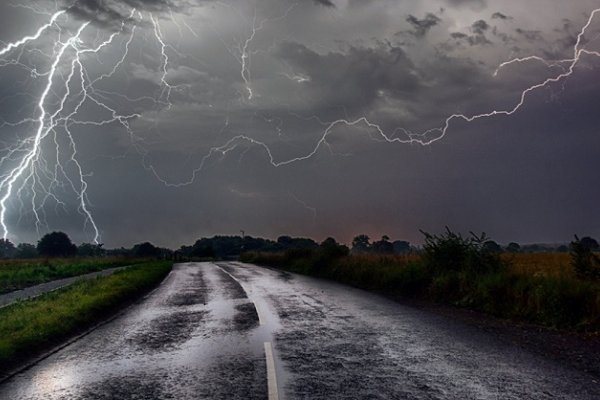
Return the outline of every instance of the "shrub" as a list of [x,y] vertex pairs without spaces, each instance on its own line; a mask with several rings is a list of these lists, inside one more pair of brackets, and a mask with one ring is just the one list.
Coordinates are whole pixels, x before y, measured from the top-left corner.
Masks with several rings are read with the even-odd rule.
[[471,237],[465,238],[460,234],[455,233],[446,227],[446,232],[440,235],[434,235],[421,231],[425,236],[425,243],[423,249],[423,259],[427,268],[428,268],[435,274],[443,274],[449,272],[466,272],[472,274],[480,274],[496,272],[500,271],[504,269],[504,264],[498,252],[494,251],[490,246],[485,244],[490,242],[483,232],[479,237],[471,232]]
[[600,280],[600,258],[592,252],[593,247],[586,241],[575,236],[575,241],[571,242],[571,264],[573,267],[578,278],[586,280]]

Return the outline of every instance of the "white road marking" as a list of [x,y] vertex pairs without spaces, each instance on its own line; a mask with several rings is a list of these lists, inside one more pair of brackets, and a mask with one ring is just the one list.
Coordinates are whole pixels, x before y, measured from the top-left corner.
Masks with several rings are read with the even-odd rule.
[[[264,342],[264,347],[266,360],[267,372],[268,396],[268,400],[279,400],[275,362],[273,354],[272,342]],[[266,321],[265,315],[256,301],[252,300],[256,310],[259,320],[259,325],[265,325]],[[249,293],[241,282],[234,276],[223,268],[216,264],[212,264],[228,275],[242,287],[246,293],[249,297]]]
[[264,342],[266,360],[267,370],[268,392],[268,400],[279,400],[279,396],[278,391],[276,375],[275,364],[273,355],[272,342]]
[[265,325],[266,321],[264,314],[261,309],[261,308],[257,302],[253,301],[259,320],[259,325]]
[[249,292],[239,280],[234,276],[223,268],[216,264],[212,264],[218,268],[223,272],[229,276],[236,282],[240,285],[248,297],[248,299],[252,301],[255,307],[258,317],[259,321],[259,325],[264,325],[266,324],[266,320],[265,315],[262,311],[262,310],[258,303],[252,299],[251,298]]

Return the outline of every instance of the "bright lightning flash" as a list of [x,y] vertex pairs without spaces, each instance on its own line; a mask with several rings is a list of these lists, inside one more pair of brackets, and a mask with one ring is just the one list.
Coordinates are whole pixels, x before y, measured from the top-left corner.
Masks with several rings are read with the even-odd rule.
[[[583,41],[588,30],[596,17],[600,12],[600,8],[592,11],[586,23],[580,31],[573,49],[573,57],[561,60],[547,60],[537,56],[518,58],[502,63],[494,73],[495,77],[504,69],[514,64],[535,61],[541,62],[551,69],[559,67],[562,72],[541,82],[524,89],[520,94],[516,103],[512,108],[504,109],[495,109],[485,113],[470,115],[456,113],[446,117],[442,126],[417,133],[411,132],[403,128],[397,128],[391,133],[386,133],[379,124],[370,121],[365,115],[353,120],[345,118],[326,123],[321,121],[316,117],[310,117],[318,120],[325,128],[311,151],[297,157],[280,160],[276,159],[269,145],[264,142],[243,134],[233,137],[224,144],[210,149],[201,159],[198,167],[193,170],[188,180],[177,183],[166,181],[153,167],[149,168],[156,178],[169,187],[182,187],[194,183],[198,175],[213,156],[224,156],[238,147],[249,144],[263,148],[268,157],[270,164],[274,167],[280,167],[309,159],[316,155],[323,146],[331,149],[327,140],[339,126],[353,127],[360,126],[366,127],[370,131],[372,139],[389,143],[430,145],[444,138],[454,121],[459,120],[470,122],[497,116],[510,116],[516,113],[524,106],[528,96],[533,92],[565,80],[574,74],[577,67],[585,56],[600,57],[600,52],[586,49],[583,45]],[[247,44],[251,42],[258,29],[254,26],[252,34],[241,49],[243,54],[247,48]],[[243,79],[248,89],[248,98],[251,99],[253,93],[249,87],[249,81]],[[242,62],[242,79],[244,76],[245,66]],[[263,22],[258,28],[262,27]]]
[[[122,115],[101,100],[101,96],[95,94],[94,84],[114,74],[126,55],[115,65],[111,72],[91,80],[84,65],[86,56],[93,55],[98,56],[104,48],[112,44],[117,36],[124,33],[126,21],[121,24],[121,29],[96,46],[86,46],[83,38],[85,31],[90,29],[91,21],[80,23],[74,33],[67,33],[68,39],[62,40],[66,30],[61,24],[66,11],[58,11],[51,16],[50,21],[38,29],[36,33],[9,44],[0,50],[2,66],[12,64],[6,57],[43,37],[48,37],[57,32],[58,36],[54,43],[50,66],[46,72],[40,73],[32,69],[32,76],[44,78],[43,90],[36,104],[37,116],[13,123],[2,124],[14,127],[29,124],[35,127],[33,134],[21,140],[15,145],[4,149],[4,155],[0,160],[0,168],[5,171],[0,177],[0,225],[4,239],[11,235],[7,221],[9,202],[14,197],[20,198],[26,190],[30,190],[32,211],[38,233],[45,224],[44,208],[49,199],[64,207],[65,203],[55,194],[55,190],[70,187],[77,196],[78,209],[84,218],[85,224],[91,228],[94,242],[100,243],[100,231],[91,212],[88,197],[86,175],[77,157],[78,153],[75,139],[71,131],[71,125],[87,124],[101,126],[119,122],[129,131],[128,121],[139,116],[138,114]],[[85,103],[92,103],[112,116],[102,121],[89,120],[79,121],[77,116]],[[49,148],[54,148],[54,156],[48,156]],[[132,10],[129,20],[133,18],[136,10]]]
[[[91,230],[94,242],[100,242],[100,230],[95,221],[88,195],[88,175],[79,161],[76,140],[71,127],[84,125],[97,126],[121,125],[135,144],[138,140],[130,126],[131,121],[142,116],[137,113],[122,113],[106,99],[112,94],[130,102],[139,100],[98,88],[98,83],[113,76],[124,63],[138,25],[143,18],[142,13],[132,10],[128,18],[104,41],[86,39],[93,28],[91,21],[79,23],[75,29],[67,29],[73,24],[64,10],[49,15],[49,21],[32,34],[4,46],[0,51],[0,68],[15,65],[29,72],[32,79],[39,80],[43,88],[36,100],[33,116],[17,122],[4,120],[0,127],[23,128],[30,133],[14,144],[1,149],[0,166],[0,226],[3,238],[11,237],[8,220],[10,207],[14,201],[21,201],[21,213],[30,206],[38,231],[47,224],[44,210],[48,202],[53,202],[58,206],[67,207],[57,192],[67,189],[75,193],[85,226]],[[265,151],[272,167],[280,167],[311,158],[324,146],[329,147],[328,138],[339,127],[363,126],[378,140],[390,143],[418,144],[426,146],[442,139],[456,120],[471,122],[496,116],[511,116],[521,109],[532,92],[565,80],[572,75],[584,57],[600,57],[600,52],[586,49],[584,39],[589,28],[600,12],[600,8],[593,11],[579,33],[570,58],[559,60],[547,60],[537,56],[514,59],[501,64],[495,72],[494,77],[515,63],[540,62],[553,71],[559,69],[555,75],[529,87],[521,92],[514,106],[473,115],[455,114],[448,116],[440,127],[416,134],[400,127],[387,134],[381,127],[364,116],[353,120],[345,118],[326,123],[318,120],[325,127],[312,150],[303,155],[283,160],[277,159],[267,144],[244,134],[235,136],[222,145],[212,148],[201,158],[199,166],[192,171],[190,179],[184,182],[172,183],[163,179],[153,166],[146,166],[163,184],[173,187],[190,185],[212,156],[225,156],[239,146],[246,145],[258,146]],[[157,107],[171,109],[171,92],[178,87],[167,82],[170,60],[168,51],[177,51],[166,43],[157,18],[150,13],[149,18],[156,43],[160,49],[160,94],[151,100]],[[267,22],[285,18],[296,4],[293,4],[283,15],[258,22],[255,14],[250,35],[239,44],[237,51],[229,50],[241,65],[241,79],[246,89],[246,100],[252,100],[255,95],[251,85],[250,68],[251,45],[258,32],[262,30]],[[87,64],[90,60],[99,60],[105,48],[112,47],[121,35],[125,44],[121,59],[111,65],[108,73],[92,77]],[[32,48],[48,59],[48,67],[27,66],[22,57],[25,51]],[[102,110],[108,117],[96,120],[86,119],[82,110],[89,106]],[[36,42],[54,37],[51,55],[35,48]],[[311,79],[303,76],[289,76],[300,83]],[[29,194],[30,203],[25,207],[24,194]],[[196,32],[184,22],[184,26],[196,37]],[[96,31],[96,38],[102,36]],[[301,203],[310,210],[317,211]]]

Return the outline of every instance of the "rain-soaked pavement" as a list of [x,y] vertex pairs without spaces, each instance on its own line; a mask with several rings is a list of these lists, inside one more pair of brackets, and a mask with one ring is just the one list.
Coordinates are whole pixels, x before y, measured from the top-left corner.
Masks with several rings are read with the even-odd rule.
[[0,385],[0,399],[382,399],[600,399],[600,385],[593,377],[513,347],[472,327],[389,301],[378,296],[332,283],[239,263],[193,263],[178,265],[158,289],[141,302],[113,320]]

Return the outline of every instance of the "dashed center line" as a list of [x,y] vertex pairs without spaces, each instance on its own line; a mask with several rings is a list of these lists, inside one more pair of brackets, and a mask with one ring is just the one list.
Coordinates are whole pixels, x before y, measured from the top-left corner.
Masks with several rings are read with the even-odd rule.
[[[267,373],[268,397],[269,400],[279,400],[279,396],[278,389],[276,372],[272,342],[264,342],[264,348],[266,361]],[[265,315],[256,301],[252,300],[258,316],[260,326],[266,325],[266,320]],[[248,292],[240,281],[230,273],[223,268],[215,264],[214,265],[229,276],[241,286],[248,296]]]
[[265,342],[264,344],[266,360],[267,368],[268,395],[268,400],[279,400],[278,388],[277,383],[275,366],[273,354],[272,343],[270,342]]

